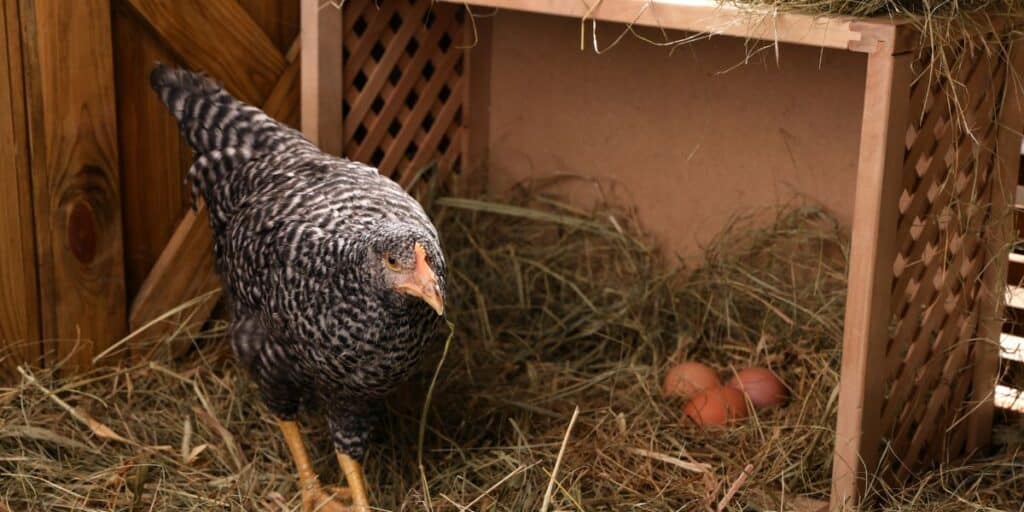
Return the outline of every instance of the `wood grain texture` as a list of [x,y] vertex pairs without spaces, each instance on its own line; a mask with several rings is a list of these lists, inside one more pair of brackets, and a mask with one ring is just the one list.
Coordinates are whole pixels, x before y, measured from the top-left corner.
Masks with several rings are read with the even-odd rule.
[[20,4],[28,96],[33,198],[41,304],[42,337],[48,340],[44,346],[50,364],[65,360],[70,369],[88,368],[93,354],[123,336],[127,324],[121,220],[121,206],[111,38],[111,14],[108,0],[83,0],[68,2],[22,0]]
[[207,72],[221,81],[230,92],[241,100],[258,105],[263,103],[285,68],[286,62],[282,53],[238,3],[231,1],[204,2],[199,0],[127,0],[132,9],[147,22],[164,43],[190,68]]
[[127,295],[134,298],[190,204],[189,192],[183,181],[192,159],[191,150],[180,136],[176,122],[149,87],[148,74],[156,62],[177,65],[177,59],[123,3],[114,3],[119,6],[113,17],[117,103],[123,208],[123,224]]
[[904,141],[909,120],[909,98],[912,75],[910,55],[894,55],[881,52],[869,55],[865,89],[865,99],[853,221],[847,302],[846,308],[831,498],[833,510],[856,504],[867,472],[877,467],[881,437],[879,418],[882,404],[884,361],[890,316],[890,292],[892,284],[892,266],[896,253],[896,236],[901,172],[905,148]]
[[0,9],[0,69],[6,74],[0,81],[0,168],[5,169],[0,175],[0,271],[0,382],[10,381],[14,366],[26,362],[39,363],[41,354],[39,300],[36,284],[36,267],[27,130],[18,10],[16,2],[5,2]]
[[294,0],[237,0],[253,20],[282,53],[286,52],[299,33],[300,26],[299,15],[299,3]]

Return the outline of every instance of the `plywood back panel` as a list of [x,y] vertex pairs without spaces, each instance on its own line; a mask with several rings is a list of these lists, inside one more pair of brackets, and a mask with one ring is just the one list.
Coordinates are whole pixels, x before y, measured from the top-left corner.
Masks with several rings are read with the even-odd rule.
[[185,183],[185,172],[192,161],[192,151],[178,134],[177,123],[148,85],[148,73],[156,61],[172,65],[179,64],[178,60],[141,20],[132,14],[124,3],[116,1],[113,19],[113,38],[115,42],[115,69],[119,133],[118,138],[121,167],[126,284],[127,296],[134,297],[189,205],[189,193]]
[[[740,38],[715,38],[671,51],[625,37],[619,45],[601,56],[589,48],[580,52],[579,20],[501,11],[489,20],[493,26],[490,83],[489,185],[492,191],[503,191],[521,179],[562,173],[608,180],[637,208],[642,224],[673,252],[688,256],[700,254],[700,248],[737,212],[752,211],[802,195],[828,205],[846,225],[851,220],[866,57],[858,54],[782,45],[778,63],[770,50],[743,64],[747,48]],[[599,25],[598,36],[605,43],[619,34],[619,25]],[[565,189],[572,194],[591,194],[591,183]]]

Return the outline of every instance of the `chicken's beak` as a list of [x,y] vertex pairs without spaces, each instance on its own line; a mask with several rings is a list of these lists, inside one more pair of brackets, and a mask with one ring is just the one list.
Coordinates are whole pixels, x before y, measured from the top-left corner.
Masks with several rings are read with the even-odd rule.
[[405,281],[400,283],[396,288],[400,291],[419,298],[425,302],[440,315],[444,315],[444,302],[436,275],[427,263],[425,251],[421,245],[417,243],[414,248],[416,260],[413,274]]

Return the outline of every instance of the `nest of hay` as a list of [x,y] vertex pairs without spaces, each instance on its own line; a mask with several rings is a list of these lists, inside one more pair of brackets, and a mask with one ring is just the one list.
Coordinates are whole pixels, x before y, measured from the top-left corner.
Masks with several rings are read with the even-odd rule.
[[[689,272],[664,263],[627,216],[611,210],[582,213],[536,196],[513,205],[469,200],[442,200],[439,218],[451,264],[451,319],[455,326],[451,349],[441,366],[439,353],[397,394],[366,466],[374,505],[386,510],[537,510],[549,499],[553,510],[792,510],[829,494],[845,283],[846,243],[831,219],[817,208],[786,209],[765,229],[739,220],[708,247],[703,263]],[[0,391],[0,499],[10,510],[299,510],[297,490],[286,448],[255,389],[233,361],[217,323],[183,360],[156,360],[104,368],[66,379],[45,371],[21,369],[20,381]],[[660,381],[667,367],[680,359],[697,359],[727,371],[754,364],[770,367],[782,377],[794,397],[789,403],[724,429],[703,430],[680,420],[681,403],[660,397]],[[912,510],[1018,509],[1024,490],[1024,456],[1006,445],[989,459],[966,467],[943,467],[924,475],[910,488],[873,490],[892,506]],[[324,482],[339,481],[322,420],[313,412],[302,417],[317,468]],[[418,438],[426,390],[438,366],[440,375],[430,401],[422,444]]]
[[972,17],[984,13],[990,16],[1001,15],[1021,15],[1024,8],[1015,0],[947,0],[943,1],[923,0],[718,0],[722,3],[754,6],[777,10],[795,11],[813,14],[856,16],[860,17],[885,16],[933,17],[939,19],[951,19]]

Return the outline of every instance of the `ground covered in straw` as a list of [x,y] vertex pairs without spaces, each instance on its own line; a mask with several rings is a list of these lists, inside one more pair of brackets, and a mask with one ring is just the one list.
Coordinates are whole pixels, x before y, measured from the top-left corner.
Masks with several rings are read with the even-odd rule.
[[[391,403],[388,420],[367,464],[373,504],[385,510],[538,510],[549,495],[553,510],[784,510],[828,496],[843,306],[846,245],[830,218],[814,208],[788,209],[765,229],[752,230],[741,220],[707,248],[706,262],[689,272],[670,271],[638,232],[629,216],[607,211],[587,215],[541,199],[519,205],[442,199],[439,218],[451,264],[450,316],[455,332],[431,399],[422,446],[418,436],[426,391],[440,359],[441,347]],[[215,323],[185,358],[106,367],[68,380],[24,368],[13,386],[0,389],[0,502],[13,510],[298,510],[292,467],[274,423],[222,340],[223,323]],[[679,421],[680,404],[659,396],[660,378],[672,361],[696,358],[728,371],[752,364],[769,366],[783,378],[794,398],[787,405],[726,429],[704,431]],[[908,489],[875,489],[889,508],[906,510],[1020,510],[1024,487],[1024,454],[1006,440],[990,458],[967,467],[939,468]],[[305,421],[318,470],[326,483],[339,479],[321,421],[311,414]],[[557,475],[551,475],[564,445]]]

